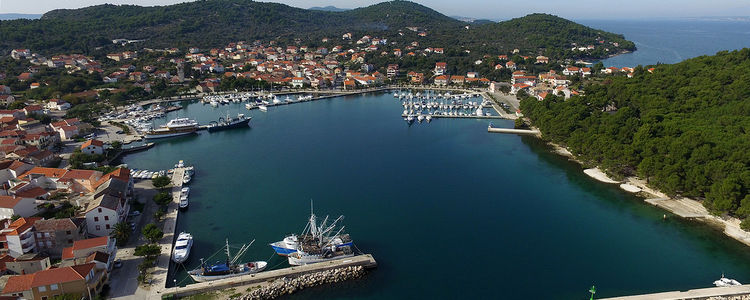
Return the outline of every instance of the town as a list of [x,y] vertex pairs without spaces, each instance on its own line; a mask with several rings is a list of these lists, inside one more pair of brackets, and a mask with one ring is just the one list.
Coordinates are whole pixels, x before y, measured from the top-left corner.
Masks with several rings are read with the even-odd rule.
[[[171,195],[162,191],[164,172],[132,172],[126,167],[109,165],[127,150],[122,145],[140,139],[137,128],[127,121],[143,116],[160,117],[168,110],[158,106],[144,113],[140,104],[195,99],[209,95],[247,91],[363,91],[374,88],[455,88],[463,90],[486,91],[513,98],[532,96],[542,101],[551,94],[569,98],[583,93],[582,82],[607,76],[633,76],[635,68],[611,68],[563,59],[555,59],[514,49],[508,53],[487,54],[459,67],[457,61],[446,55],[446,48],[421,45],[418,40],[403,45],[368,35],[355,38],[351,32],[339,37],[316,41],[317,47],[306,47],[299,40],[295,45],[279,46],[276,41],[234,42],[221,48],[201,49],[196,48],[136,49],[139,41],[113,40],[113,45],[130,49],[97,57],[74,54],[56,54],[47,58],[28,49],[14,49],[4,63],[7,70],[16,70],[18,74],[0,73],[0,103],[7,108],[0,111],[0,148],[5,156],[0,168],[3,190],[0,200],[2,271],[7,274],[1,282],[3,295],[42,299],[67,294],[78,294],[91,299],[100,294],[105,295],[116,276],[131,276],[116,270],[124,264],[119,257],[145,256],[140,265],[125,268],[131,272],[138,272],[138,282],[147,285],[159,251],[156,243],[164,233],[150,221],[163,225]],[[609,42],[600,39],[598,45],[572,46],[572,50],[583,53],[607,46]],[[428,31],[418,28],[405,28],[401,35],[426,36]],[[520,116],[517,101],[501,104]],[[153,179],[138,182],[139,178]]]

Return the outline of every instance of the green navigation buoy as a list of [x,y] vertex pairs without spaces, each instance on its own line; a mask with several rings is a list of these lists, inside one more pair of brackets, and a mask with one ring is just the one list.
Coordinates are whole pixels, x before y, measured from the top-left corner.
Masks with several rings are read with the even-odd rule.
[[595,286],[592,286],[590,290],[589,291],[591,294],[590,300],[593,300],[594,298],[594,294],[596,293]]

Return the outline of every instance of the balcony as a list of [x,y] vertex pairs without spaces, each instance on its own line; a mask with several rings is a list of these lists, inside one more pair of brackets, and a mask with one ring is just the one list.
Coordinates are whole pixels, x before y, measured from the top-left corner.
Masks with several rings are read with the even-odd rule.
[[23,234],[18,238],[20,238],[20,242],[23,244],[31,242],[32,243],[34,242],[33,237],[34,237],[33,233],[29,233],[31,232],[24,234]]
[[22,244],[22,249],[23,253],[28,253],[34,251],[35,247],[35,243],[30,243],[26,244]]

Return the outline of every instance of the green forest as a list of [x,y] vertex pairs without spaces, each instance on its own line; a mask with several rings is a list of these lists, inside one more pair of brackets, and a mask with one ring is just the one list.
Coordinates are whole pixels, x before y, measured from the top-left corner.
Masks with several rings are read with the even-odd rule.
[[[601,83],[587,85],[584,96],[567,99],[551,95],[542,101],[530,98],[522,100],[521,109],[543,133],[546,139],[566,146],[586,163],[600,166],[614,176],[628,176],[635,175],[648,180],[649,184],[668,194],[692,197],[703,200],[704,205],[714,214],[730,214],[750,221],[750,133],[750,73],[750,48],[732,52],[722,51],[713,56],[702,56],[672,65],[656,65],[653,74],[642,67],[636,68],[633,78],[611,77]],[[750,222],[744,220],[743,228],[749,229]]]
[[[130,5],[100,5],[79,9],[50,11],[37,20],[23,20],[0,21],[0,55],[16,48],[27,48],[46,55],[64,52],[72,52],[90,55],[98,49],[105,51],[120,49],[111,43],[113,39],[143,40],[142,47],[195,47],[206,48],[219,47],[233,41],[276,40],[283,42],[303,41],[310,46],[316,46],[324,36],[339,41],[343,33],[352,32],[357,38],[367,34],[389,39],[403,44],[415,41],[435,47],[481,50],[493,50],[486,53],[501,54],[516,48],[532,53],[545,54],[555,57],[593,56],[602,57],[625,50],[634,50],[635,46],[622,36],[590,28],[552,15],[536,14],[499,23],[487,22],[480,24],[467,23],[446,16],[427,7],[409,1],[392,1],[361,8],[339,12],[300,9],[277,3],[257,2],[249,0],[214,0],[190,2],[166,6],[145,7]],[[586,54],[569,52],[571,43],[596,44],[598,38],[619,43],[619,47],[608,45],[609,52],[602,49]],[[406,28],[413,26],[427,32],[427,37],[421,37]]]

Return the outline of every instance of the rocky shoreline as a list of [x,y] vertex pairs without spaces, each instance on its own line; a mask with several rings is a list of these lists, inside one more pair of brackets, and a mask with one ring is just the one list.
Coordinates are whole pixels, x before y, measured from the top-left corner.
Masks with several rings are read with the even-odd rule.
[[326,284],[335,283],[357,278],[364,276],[367,272],[365,268],[361,266],[352,266],[341,268],[306,274],[292,278],[285,277],[277,279],[270,283],[259,288],[251,290],[248,294],[232,299],[242,300],[259,299],[274,299],[281,296],[294,293],[303,289]]

